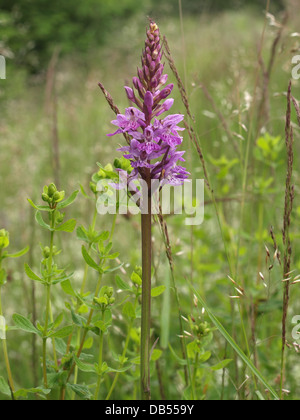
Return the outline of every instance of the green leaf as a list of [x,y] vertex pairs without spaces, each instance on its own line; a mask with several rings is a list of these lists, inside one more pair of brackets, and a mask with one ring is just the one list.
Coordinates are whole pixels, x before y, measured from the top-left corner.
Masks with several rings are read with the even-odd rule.
[[220,322],[211,311],[207,304],[201,297],[199,293],[195,290],[193,286],[191,286],[194,293],[198,299],[200,303],[205,309],[207,314],[215,326],[230,345],[248,367],[253,374],[258,378],[265,388],[269,390],[270,394],[276,399],[274,400],[281,400],[277,394],[258,370],[252,362],[245,354],[230,335],[223,326]]
[[161,286],[156,287],[151,290],[151,297],[156,297],[160,295],[166,290],[166,286],[165,285],[161,285]]
[[71,325],[72,326],[67,326],[60,329],[56,331],[49,334],[48,337],[51,338],[64,338],[70,335],[73,331],[73,326]]
[[31,199],[27,199],[29,203],[34,209],[42,211],[52,212],[54,210],[50,208],[49,205],[35,205]]
[[169,344],[169,348],[174,357],[180,365],[187,365],[187,361],[186,360],[179,357],[174,350],[171,345],[172,344]]
[[209,368],[212,369],[214,371],[216,371],[224,369],[228,364],[232,362],[232,359],[225,359],[223,360],[219,363]]
[[109,255],[106,255],[105,257],[106,259],[110,259],[112,260],[118,258],[120,254],[119,252],[116,252]]
[[35,218],[39,225],[44,228],[50,231],[51,231],[55,230],[51,228],[49,224],[46,223],[43,219],[41,212],[38,210],[36,213]]
[[0,377],[0,393],[1,393],[7,396],[11,396],[11,391],[9,386],[5,379],[2,377]]
[[83,241],[88,243],[90,242],[87,231],[86,230],[83,226],[79,226],[76,231],[77,238]]
[[29,250],[30,249],[28,245],[27,247],[16,253],[11,254],[7,254],[6,253],[5,258],[15,258],[20,257],[26,254]]
[[80,184],[80,188],[82,195],[86,198],[91,200],[92,199],[94,198],[90,196],[85,192],[85,191],[83,186],[81,185],[83,184]]
[[68,295],[75,297],[76,295],[76,294],[73,288],[69,279],[61,282],[60,284],[64,292]]
[[38,388],[32,388],[26,389],[24,388],[20,389],[14,393],[14,397],[17,398],[22,397],[26,398],[28,394],[39,394],[46,395],[50,393],[51,391],[51,389],[47,389],[40,387],[36,387]]
[[92,399],[92,395],[90,392],[88,387],[84,385],[72,384],[68,383],[67,386],[69,388],[74,392],[81,398],[85,400],[89,400]]
[[93,345],[94,341],[93,337],[90,337],[86,339],[83,346],[83,349],[91,349]]
[[259,390],[256,390],[255,392],[257,395],[259,400],[261,401],[265,401],[266,400],[263,396]]
[[73,232],[76,226],[77,221],[75,220],[77,219],[71,219],[61,225],[55,228],[55,231],[72,232]]
[[131,319],[135,319],[136,317],[135,309],[134,308],[131,302],[126,302],[123,307],[123,309],[122,311],[124,316],[125,316]]
[[66,275],[68,274],[58,277],[56,277],[50,282],[55,285],[56,284],[66,281],[73,277],[74,273],[69,273],[71,274]]
[[199,358],[198,359],[199,363],[204,363],[209,360],[211,356],[211,352],[209,351],[204,352],[203,354],[199,355]]
[[97,271],[99,271],[100,267],[99,266],[91,257],[88,253],[85,247],[83,245],[82,247],[82,254],[85,261],[88,265]]
[[132,291],[131,287],[124,281],[122,279],[119,275],[116,275],[116,283],[118,287],[122,290]]
[[113,272],[118,270],[125,264],[123,263],[122,263],[117,266],[112,268],[106,269],[103,271],[104,274]]
[[142,284],[142,280],[140,276],[135,272],[133,272],[131,276],[131,279],[133,283],[139,286],[143,285]]
[[53,325],[53,329],[59,328],[57,327],[62,323],[64,315],[63,312],[59,314],[54,321]]
[[28,277],[33,280],[36,281],[43,283],[45,283],[45,281],[35,274],[31,269],[27,263],[24,264],[25,270],[25,272]]
[[75,190],[68,198],[69,199],[64,200],[64,201],[59,203],[57,206],[58,209],[62,209],[65,208],[73,203],[76,199],[79,192],[79,190]]
[[18,314],[14,314],[12,317],[13,320],[15,324],[18,329],[41,336],[41,332],[35,327],[29,319],[23,316]]
[[161,357],[163,352],[161,351],[163,350],[158,349],[154,349],[152,352],[151,357],[151,361],[156,361]]
[[83,327],[85,324],[86,326],[86,321],[84,317],[80,316],[79,315],[75,313],[73,309],[71,309],[71,312],[72,320],[76,326]]
[[108,366],[107,367],[105,371],[105,373],[115,372],[119,372],[120,373],[124,372],[128,370],[133,366],[129,365],[125,367],[121,367],[116,369],[117,368],[112,368]]
[[83,362],[78,358],[74,354],[74,359],[76,364],[81,371],[89,373],[96,373],[97,371],[97,367],[96,369],[95,365],[89,364],[87,364]]

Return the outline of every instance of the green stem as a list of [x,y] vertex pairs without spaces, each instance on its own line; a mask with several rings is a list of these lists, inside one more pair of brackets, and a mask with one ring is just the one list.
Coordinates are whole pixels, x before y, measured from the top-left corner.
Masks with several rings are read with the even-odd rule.
[[45,323],[43,335],[43,369],[44,387],[48,389],[47,372],[46,365],[47,353],[47,349],[46,349],[48,329],[49,319],[50,306],[51,292],[51,286],[52,285],[48,284],[44,287],[46,287],[46,304]]
[[[4,356],[4,359],[7,373],[8,381],[10,388],[12,392],[15,392],[14,384],[12,376],[8,354],[7,346],[6,342],[6,338],[4,337],[2,340],[2,344]],[[3,317],[2,303],[1,296],[1,286],[0,288],[0,316]],[[1,251],[0,249],[0,271],[1,269],[1,264],[2,266],[1,259],[2,249]]]
[[151,400],[150,381],[150,335],[151,313],[151,253],[151,226],[152,222],[151,207],[151,179],[148,177],[148,206],[146,214],[141,214],[142,240],[142,303],[141,326],[141,363],[140,367],[141,371],[141,396],[142,400]]
[[[88,326],[90,325],[94,311],[95,310],[91,309],[88,318],[85,330],[84,330],[76,356],[79,358],[81,354],[88,330]],[[71,367],[67,379],[66,384],[69,380],[75,369],[75,375],[74,384],[77,380],[77,366],[74,362]],[[100,290],[102,279],[102,274],[99,274],[98,280],[94,297],[98,297]],[[111,241],[114,231],[116,222],[117,214],[114,217],[110,234],[110,239]],[[86,278],[88,271],[88,267],[86,266],[83,283],[81,288],[81,292],[83,292],[85,287]],[[63,400],[65,399],[65,384],[61,388],[61,395],[60,399]],[[95,208],[94,215],[92,225],[93,230],[94,230],[96,222],[97,210]],[[80,340],[80,330],[77,336]],[[91,244],[89,250],[89,252],[91,248]],[[103,262],[101,260],[100,264]]]
[[[89,267],[87,263],[85,266],[85,268],[84,275],[81,288],[80,293],[83,294],[86,286],[87,277],[88,273],[88,269]],[[96,204],[95,207],[92,223],[91,226],[92,233],[95,229],[97,216],[98,213],[97,212]],[[88,253],[90,252],[92,244],[90,242],[88,249]]]
[[198,366],[199,357],[199,353],[197,352],[195,356],[194,371],[193,370],[192,385],[191,383],[194,396],[196,396],[196,392],[195,389],[196,385],[196,381]]
[[[128,331],[124,347],[121,358],[121,362],[119,367],[122,368],[126,355],[128,347],[130,340],[130,335],[134,320],[132,318],[131,320],[128,327]],[[116,385],[119,377],[120,376],[120,372],[116,372],[116,374],[113,382],[107,395],[106,400],[109,400]],[[138,295],[137,295],[134,306],[134,308],[135,310],[137,305],[138,299]]]
[[[103,349],[104,337],[104,333],[101,329],[100,334],[100,341],[99,352],[98,365],[98,369],[101,371],[103,359]],[[102,373],[99,373],[98,376],[97,384],[94,399],[96,400],[98,399],[100,388],[102,377]],[[104,317],[105,311],[106,310],[102,311],[102,321],[104,321]]]
[[[53,256],[54,236],[54,232],[52,229],[50,236],[50,253],[48,261],[48,282],[45,287],[46,287],[46,305],[45,322],[43,336],[43,372],[44,384],[45,388],[48,388],[47,371],[46,365],[47,355],[47,340],[49,320],[50,318],[50,322],[53,322],[53,319],[51,307],[51,286],[52,270]],[[53,230],[55,223],[55,210],[50,213],[50,225]],[[52,342],[53,347],[54,359],[56,362],[56,366],[58,366],[57,361],[54,338]]]
[[[83,347],[88,330],[88,328],[91,322],[94,311],[94,309],[91,309],[89,313],[89,316],[87,321],[85,330],[84,331],[83,336],[81,340],[80,346],[76,355],[77,357],[78,358],[79,358],[83,349]],[[102,274],[99,275],[99,276],[95,294],[94,297],[98,297],[98,296],[100,289],[102,278]],[[72,365],[67,378],[66,383],[68,382],[73,372],[76,365],[74,362],[73,365]],[[64,390],[62,389],[61,391],[62,399],[64,399]]]

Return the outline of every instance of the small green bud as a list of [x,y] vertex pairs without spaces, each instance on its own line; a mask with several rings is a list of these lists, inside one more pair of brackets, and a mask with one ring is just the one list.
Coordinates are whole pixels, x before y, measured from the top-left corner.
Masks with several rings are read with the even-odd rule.
[[115,162],[113,163],[115,168],[117,169],[121,169],[122,167],[120,160],[117,158],[113,161]]
[[48,193],[49,197],[51,197],[52,198],[54,194],[57,190],[57,189],[54,183],[51,183],[48,187]]
[[57,218],[57,223],[62,223],[64,219],[64,217],[62,214],[61,216]]
[[142,267],[140,266],[136,266],[134,270],[142,279]]
[[53,195],[53,199],[55,202],[59,202],[63,200],[65,196],[65,192],[63,191],[60,192],[56,191]]
[[56,217],[56,222],[58,223],[62,223],[64,219],[65,213],[63,213],[57,212]]
[[113,288],[112,287],[108,287],[106,291],[107,296],[110,298],[112,297],[113,293]]
[[99,298],[95,297],[97,298],[94,298],[94,302],[100,305],[104,305],[106,306],[108,305],[108,301],[106,296],[100,296]]
[[110,163],[108,164],[104,167],[104,170],[109,172],[113,172],[113,168],[111,164]]
[[105,174],[104,170],[100,169],[97,174],[99,174],[97,175],[101,178],[105,178],[104,179],[106,178],[106,174]]
[[50,249],[47,245],[45,248],[44,246],[43,253],[44,258],[49,258],[50,254]]
[[115,298],[113,297],[112,296],[109,300],[109,304],[111,305],[115,302]]
[[91,191],[95,194],[97,193],[97,187],[95,183],[91,181],[89,186],[90,186]]
[[44,193],[42,193],[42,200],[49,203],[50,201],[50,196],[49,198],[48,194]]
[[3,249],[8,247],[9,245],[9,232],[4,229],[1,229],[0,232],[0,249]]

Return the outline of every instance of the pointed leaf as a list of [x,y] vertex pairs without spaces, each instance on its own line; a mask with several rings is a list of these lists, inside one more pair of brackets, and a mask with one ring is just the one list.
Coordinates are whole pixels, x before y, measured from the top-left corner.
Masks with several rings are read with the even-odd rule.
[[50,231],[54,231],[53,230],[50,226],[49,224],[48,224],[44,221],[40,211],[38,210],[36,213],[35,218],[39,225],[44,228]]
[[124,281],[122,279],[119,275],[116,275],[116,283],[118,287],[122,290],[132,291],[131,287]]
[[33,272],[27,263],[24,264],[25,270],[25,272],[28,277],[33,280],[36,281],[44,283],[44,280],[42,279]]
[[11,391],[9,386],[5,379],[2,377],[0,377],[0,393],[1,393],[7,396],[11,396]]
[[63,327],[63,328],[49,334],[48,338],[64,338],[70,335],[73,331],[73,326],[65,326],[67,327]]
[[160,295],[165,291],[166,287],[167,286],[162,285],[157,287],[156,287],[151,290],[151,297],[156,297]]
[[47,205],[38,205],[34,204],[32,200],[31,199],[27,199],[29,203],[33,208],[37,210],[50,212],[54,210],[52,209]]
[[75,190],[70,196],[70,197],[62,202],[60,202],[57,206],[58,210],[59,209],[65,208],[73,203],[76,199],[79,192],[79,190]]
[[224,369],[228,364],[232,362],[232,359],[225,359],[223,360],[219,363],[209,368],[212,369],[214,371],[216,371]]
[[77,222],[76,219],[71,219],[69,220],[58,227],[55,228],[55,232],[56,231],[70,232],[70,233],[74,231]]
[[16,253],[10,254],[6,254],[5,257],[8,258],[15,258],[20,257],[26,254],[29,250],[29,246],[27,246],[27,247]]
[[89,373],[96,373],[97,371],[95,365],[89,364],[83,362],[78,358],[74,354],[74,359],[76,364],[81,371]]
[[41,334],[39,330],[35,327],[29,319],[19,314],[14,314],[12,317],[15,324],[19,329],[30,333],[36,334],[41,336]]
[[98,265],[91,257],[88,253],[85,247],[83,245],[82,247],[82,254],[84,259],[88,265],[97,271],[99,271],[99,267]]

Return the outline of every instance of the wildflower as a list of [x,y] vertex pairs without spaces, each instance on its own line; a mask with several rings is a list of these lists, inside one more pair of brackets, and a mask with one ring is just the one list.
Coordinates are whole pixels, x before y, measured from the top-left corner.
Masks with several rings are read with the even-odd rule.
[[183,138],[178,134],[185,129],[178,125],[185,117],[180,114],[175,114],[159,119],[162,114],[170,110],[174,102],[173,98],[168,98],[174,88],[173,84],[169,84],[164,87],[168,78],[167,74],[163,74],[165,65],[161,62],[162,54],[159,29],[155,23],[151,21],[147,34],[147,38],[145,42],[145,48],[142,55],[142,68],[137,70],[137,76],[133,78],[133,88],[125,85],[125,89],[128,99],[135,105],[126,109],[124,114],[118,114],[117,119],[112,121],[113,125],[117,126],[118,130],[108,136],[125,133],[131,136],[130,145],[119,148],[124,158],[130,161],[131,167],[135,169],[129,178],[145,178],[158,179],[162,186],[166,184],[174,185],[182,185],[187,178],[189,174],[184,167],[178,165],[178,161],[184,161],[184,152],[180,152],[176,149],[182,144]]

